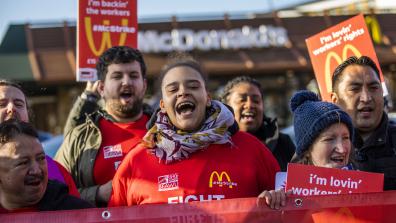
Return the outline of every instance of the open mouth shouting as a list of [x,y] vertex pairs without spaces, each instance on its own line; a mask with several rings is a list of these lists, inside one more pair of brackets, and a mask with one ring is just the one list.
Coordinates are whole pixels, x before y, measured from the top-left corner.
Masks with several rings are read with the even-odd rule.
[[347,161],[346,156],[342,155],[334,155],[330,157],[330,160],[335,166],[336,167],[340,168],[344,166],[348,163],[348,159]]
[[254,112],[248,111],[250,112],[242,112],[241,115],[241,121],[246,122],[254,122],[256,115],[256,113]]
[[133,95],[131,91],[129,90],[125,90],[121,92],[120,97],[122,103],[125,104],[129,103],[133,98]]
[[176,110],[175,108],[176,113],[184,118],[188,118],[188,117],[192,116],[193,113],[196,107],[196,105],[192,102],[188,101],[184,101],[176,105]]

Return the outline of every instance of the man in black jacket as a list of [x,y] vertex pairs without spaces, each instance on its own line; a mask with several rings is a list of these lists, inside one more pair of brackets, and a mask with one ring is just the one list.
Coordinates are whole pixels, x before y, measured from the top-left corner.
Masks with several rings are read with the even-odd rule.
[[263,96],[261,84],[255,79],[246,76],[242,76],[233,79],[226,84],[221,99],[223,102],[232,107],[234,111],[235,118],[241,131],[249,132],[262,141],[271,151],[278,162],[282,171],[286,171],[288,162],[290,161],[295,151],[295,146],[289,136],[279,132],[276,118],[272,119],[265,116],[264,111]]
[[17,211],[39,211],[62,210],[87,208],[93,207],[89,203],[68,194],[67,186],[56,181],[48,180],[47,164],[44,151],[38,139],[38,135],[36,131],[30,124],[14,119],[10,119],[0,124],[0,213],[5,213]]
[[338,66],[333,73],[332,82],[333,91],[331,96],[332,102],[340,106],[343,110],[347,112],[352,119],[355,130],[354,142],[355,150],[355,159],[358,169],[365,171],[383,173],[385,174],[384,190],[396,190],[396,125],[388,120],[388,116],[384,111],[384,104],[383,91],[379,74],[379,70],[375,63],[368,57],[363,56],[359,58],[355,57],[350,57]]

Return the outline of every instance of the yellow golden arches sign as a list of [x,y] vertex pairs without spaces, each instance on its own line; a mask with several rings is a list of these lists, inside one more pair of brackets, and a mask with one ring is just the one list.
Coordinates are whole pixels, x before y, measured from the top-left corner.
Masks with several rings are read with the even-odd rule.
[[[92,25],[91,18],[89,17],[85,17],[84,22],[85,26],[85,30],[88,43],[89,46],[92,52],[95,56],[100,56],[107,48],[111,48],[113,45],[112,46],[111,36],[109,31],[106,31],[102,32],[102,37],[99,49],[96,48],[95,43],[92,32]],[[127,33],[123,32],[120,35],[119,41],[117,45],[124,45],[127,37]],[[121,26],[125,26],[124,27],[128,26],[128,19],[122,19],[121,22]],[[109,20],[103,20],[103,25],[107,26],[111,25]]]
[[220,174],[216,171],[213,171],[210,176],[209,183],[209,187],[212,188],[213,186],[213,179],[215,175],[217,179],[218,180],[214,182],[219,182],[216,184],[220,187],[224,186],[223,185],[223,177],[226,177],[226,179],[228,183],[229,188],[233,188],[231,179],[230,178],[228,174],[224,171],[223,170]]
[[343,49],[342,52],[342,57],[341,57],[336,53],[333,51],[329,52],[326,57],[325,62],[325,82],[327,91],[329,94],[332,90],[332,75],[333,71],[331,68],[331,60],[333,59],[337,62],[337,66],[347,59],[348,55],[348,50],[350,50],[353,54],[354,55],[360,58],[362,54],[360,52],[357,48],[350,44],[346,44]]
[[382,32],[378,21],[375,17],[371,16],[366,16],[365,19],[365,21],[369,31],[370,31],[373,42],[377,44],[381,44],[382,42]]

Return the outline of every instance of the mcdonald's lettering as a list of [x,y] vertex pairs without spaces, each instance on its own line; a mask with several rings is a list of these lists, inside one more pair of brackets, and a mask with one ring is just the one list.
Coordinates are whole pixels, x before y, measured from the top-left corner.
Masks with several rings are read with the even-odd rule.
[[326,57],[325,62],[325,78],[326,90],[329,94],[332,90],[332,74],[334,65],[332,68],[331,63],[332,59],[334,59],[337,64],[337,66],[342,63],[342,62],[348,58],[348,51],[350,50],[353,54],[354,55],[358,57],[362,57],[360,52],[357,48],[350,44],[346,44],[343,49],[342,52],[342,57],[341,57],[336,53],[333,51],[329,52]]
[[[209,183],[209,187],[211,188],[214,186],[212,185],[217,185],[220,187],[222,187],[224,185],[229,187],[230,188],[234,188],[232,187],[237,186],[237,183],[231,181],[231,179],[229,175],[224,171],[223,170],[220,174],[216,171],[213,171],[210,176]],[[215,175],[217,180],[214,180],[214,177]],[[224,176],[227,181],[224,181]]]
[[[121,19],[121,26],[114,25],[110,25],[110,20],[103,20],[103,25],[96,25],[92,26],[92,22],[90,17],[85,17],[84,20],[85,30],[88,43],[89,47],[94,55],[97,56],[102,55],[103,51],[113,46],[111,39],[110,33],[120,33],[120,37],[117,45],[124,45],[127,37],[127,33],[132,33],[136,32],[135,27],[128,27],[128,19]],[[99,49],[96,48],[95,41],[93,36],[93,32],[101,32],[102,36]]]

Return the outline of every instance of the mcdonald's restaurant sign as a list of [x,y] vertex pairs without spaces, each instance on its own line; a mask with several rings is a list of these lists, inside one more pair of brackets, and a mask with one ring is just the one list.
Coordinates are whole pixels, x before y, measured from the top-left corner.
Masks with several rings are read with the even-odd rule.
[[277,26],[265,25],[261,25],[257,27],[245,26],[228,30],[214,30],[216,29],[206,30],[178,29],[174,29],[170,31],[160,33],[154,30],[140,31],[138,35],[139,49],[143,52],[149,53],[168,52],[176,50],[181,51],[189,51],[197,49],[202,51],[217,50],[256,48],[275,47],[284,47],[289,41],[286,28]]
[[76,77],[77,81],[97,80],[97,76],[95,68],[97,59],[105,50],[116,45],[125,45],[137,48],[137,0],[79,0],[77,31],[77,73]]
[[[316,79],[318,83],[322,99],[326,101],[331,101],[330,95],[332,91],[332,75],[336,67],[346,59],[351,56],[355,56],[359,57],[363,55],[372,58],[379,68],[380,67],[371,38],[370,34],[367,28],[364,16],[360,14],[351,18],[325,30],[307,39],[306,42]],[[384,81],[383,75],[380,68],[380,74],[384,95],[388,94]],[[371,30],[376,26],[371,25]]]

